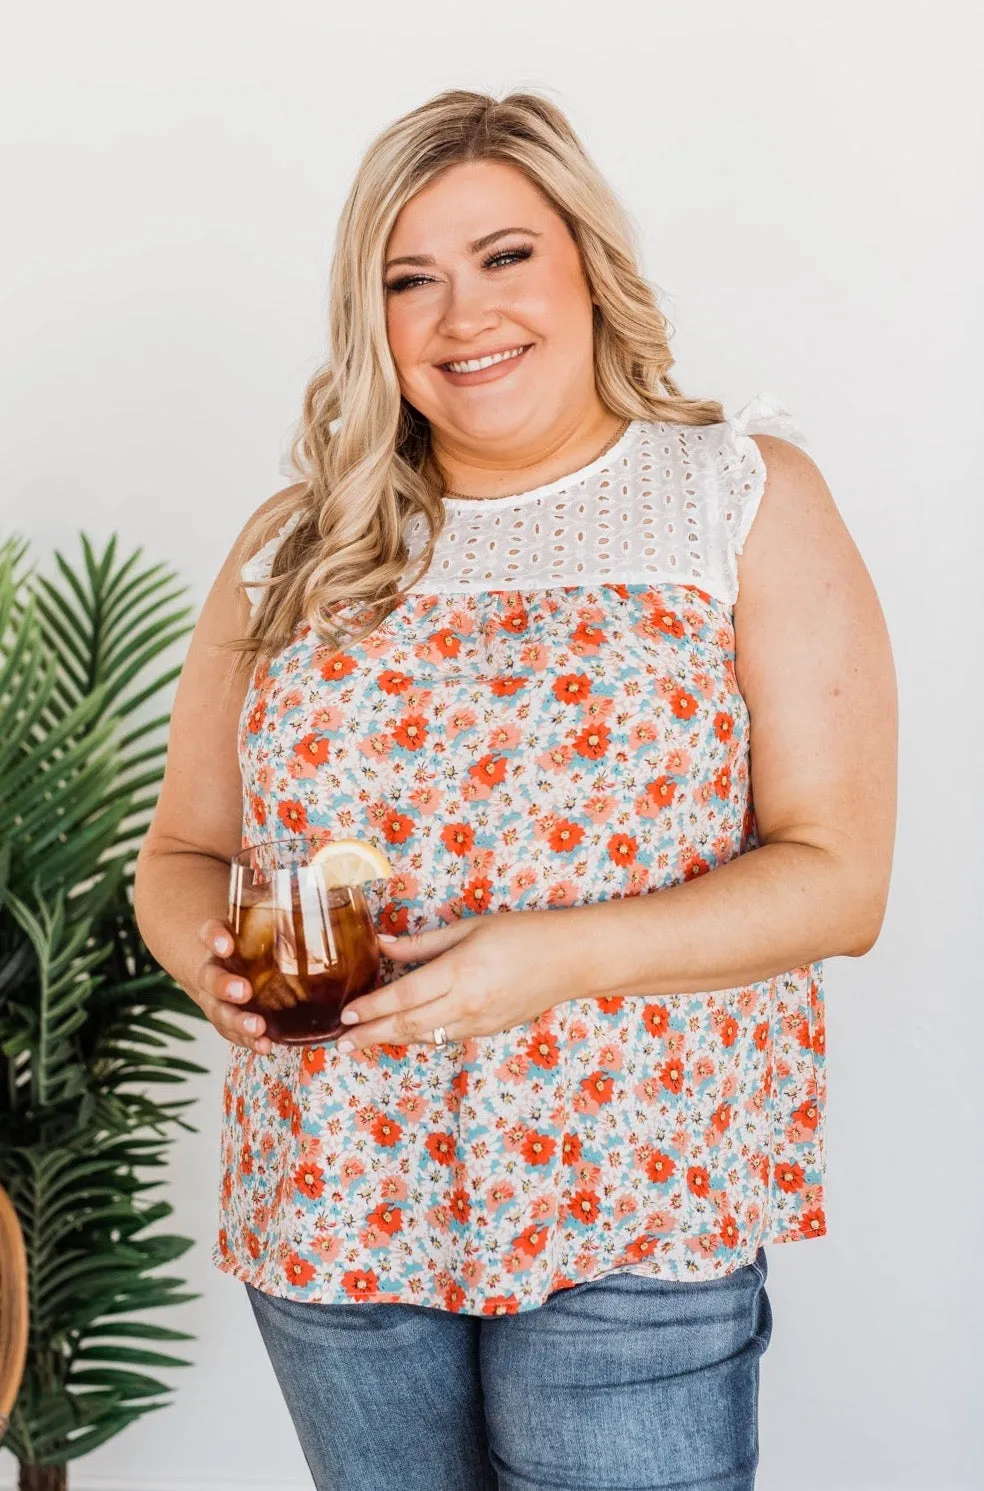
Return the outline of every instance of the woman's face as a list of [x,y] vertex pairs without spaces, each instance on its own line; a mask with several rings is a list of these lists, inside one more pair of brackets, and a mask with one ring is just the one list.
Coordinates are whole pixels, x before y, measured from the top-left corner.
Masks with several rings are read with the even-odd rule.
[[[451,167],[404,205],[387,244],[385,273],[388,337],[404,398],[430,422],[440,444],[449,450],[482,451],[508,459],[508,451],[550,442],[556,431],[570,428],[599,405],[594,379],[592,301],[578,250],[562,218],[521,171],[501,161],[481,160]],[[460,365],[500,352],[510,355],[490,366],[468,369]]]

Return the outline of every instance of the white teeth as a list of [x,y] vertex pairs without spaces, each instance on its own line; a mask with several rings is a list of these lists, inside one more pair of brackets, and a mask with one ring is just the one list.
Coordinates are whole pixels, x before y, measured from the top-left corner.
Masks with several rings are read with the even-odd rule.
[[445,365],[457,373],[465,373],[483,369],[501,361],[517,357],[524,351],[526,347],[518,347],[504,352],[477,359],[461,362],[451,362]]

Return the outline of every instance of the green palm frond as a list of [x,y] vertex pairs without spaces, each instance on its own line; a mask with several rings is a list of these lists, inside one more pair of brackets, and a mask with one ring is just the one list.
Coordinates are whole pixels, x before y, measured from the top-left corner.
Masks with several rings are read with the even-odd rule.
[[83,533],[78,565],[57,552],[50,577],[30,570],[23,541],[0,543],[0,929],[0,1174],[21,1220],[29,1264],[31,1326],[27,1368],[5,1443],[26,1465],[61,1465],[91,1451],[145,1413],[165,1405],[173,1389],[157,1375],[187,1364],[159,1344],[191,1338],[140,1317],[142,1313],[194,1299],[181,1280],[160,1271],[187,1251],[190,1241],[158,1230],[173,1209],[151,1194],[165,1183],[170,1145],[191,1100],[160,1097],[205,1069],[174,1051],[192,1039],[197,1009],[149,955],[133,916],[131,888],[134,857],[154,807],[163,771],[168,716],[163,697],[179,672],[173,651],[191,629],[184,587],[164,565],[143,563],[140,549],[120,557],[115,536],[99,552]]

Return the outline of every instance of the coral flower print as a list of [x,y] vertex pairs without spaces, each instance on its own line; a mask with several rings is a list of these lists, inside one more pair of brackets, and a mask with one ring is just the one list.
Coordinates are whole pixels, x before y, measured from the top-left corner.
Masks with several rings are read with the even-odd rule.
[[584,832],[582,827],[565,819],[557,823],[548,836],[548,841],[552,849],[559,853],[567,853],[577,848],[583,838]]
[[278,808],[278,818],[291,833],[302,834],[308,830],[308,819],[305,807],[299,801],[294,800],[281,803]]
[[613,835],[608,844],[608,853],[612,860],[617,864],[624,866],[631,864],[635,859],[638,853],[638,842],[633,835]]
[[697,708],[697,702],[693,695],[682,689],[675,689],[671,692],[669,702],[674,714],[680,719],[689,720],[694,714]]
[[[733,422],[687,427],[632,420],[617,457],[511,502],[449,504],[430,566],[368,634],[335,651],[306,624],[252,671],[238,733],[244,844],[263,838],[365,839],[387,855],[390,875],[366,888],[378,930],[403,936],[478,917],[571,916],[595,902],[658,894],[710,873],[758,844],[751,780],[751,722],[736,672],[737,534],[746,530],[766,481],[758,445]],[[275,1047],[268,1057],[230,1047],[224,1090],[216,1265],[272,1295],[313,1303],[406,1302],[484,1318],[535,1310],[553,1293],[624,1268],[649,1279],[716,1280],[751,1261],[762,1242],[797,1242],[825,1235],[825,1066],[822,968],[816,964],[736,988],[699,992],[593,987],[592,996],[562,998],[535,1018],[489,1035],[372,1045],[346,1056],[334,1043]],[[415,562],[427,538],[420,513],[407,516],[406,545]],[[271,574],[272,552],[244,574],[261,582]],[[399,975],[384,953],[381,980]]]
[[553,686],[554,695],[561,702],[567,704],[580,704],[586,699],[590,692],[591,685],[588,676],[582,673],[576,674],[567,674],[557,679]]

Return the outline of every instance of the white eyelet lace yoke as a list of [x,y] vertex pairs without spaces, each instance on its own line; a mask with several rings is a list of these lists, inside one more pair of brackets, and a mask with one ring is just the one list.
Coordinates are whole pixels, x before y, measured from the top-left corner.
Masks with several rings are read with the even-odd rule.
[[[766,466],[752,433],[770,433],[806,446],[787,411],[769,394],[759,394],[729,420],[699,427],[634,419],[610,451],[579,471],[520,495],[479,500],[446,499],[446,521],[427,572],[411,586],[413,593],[473,593],[494,590],[532,590],[605,584],[692,584],[732,606],[738,595],[738,559],[765,488]],[[291,519],[242,571],[251,600],[257,604],[263,592],[249,589],[249,582],[269,576],[278,546],[297,519]],[[427,535],[423,517],[408,518],[406,533],[410,561],[404,574],[411,575]]]

